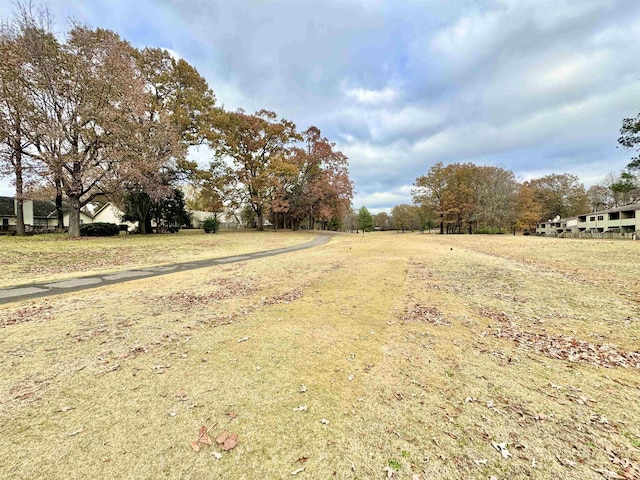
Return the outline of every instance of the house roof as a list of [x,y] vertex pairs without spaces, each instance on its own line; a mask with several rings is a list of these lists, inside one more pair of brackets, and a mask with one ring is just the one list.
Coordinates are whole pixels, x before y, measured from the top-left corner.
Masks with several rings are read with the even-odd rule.
[[630,204],[602,211],[596,212],[593,213],[612,213],[624,211],[631,211],[640,210],[640,203],[636,203],[634,204]]
[[12,197],[6,197],[0,196],[0,215],[5,217],[10,216],[16,216],[14,198]]
[[[105,202],[107,203],[102,204],[98,209],[93,212],[93,216],[95,217],[96,216],[102,211],[108,207],[114,205],[110,202]],[[114,208],[118,208],[116,207],[114,206]]]
[[[56,211],[55,202],[50,200],[32,200],[33,210],[33,218],[56,218]],[[15,197],[4,197],[0,196],[0,216],[16,216],[15,209]],[[63,214],[67,214],[70,210],[70,205],[66,202],[62,202],[62,208]],[[82,209],[81,212],[89,217],[93,217],[86,209]]]
[[55,216],[55,202],[47,200],[33,200],[33,215],[35,219],[35,217],[46,218],[51,216]]

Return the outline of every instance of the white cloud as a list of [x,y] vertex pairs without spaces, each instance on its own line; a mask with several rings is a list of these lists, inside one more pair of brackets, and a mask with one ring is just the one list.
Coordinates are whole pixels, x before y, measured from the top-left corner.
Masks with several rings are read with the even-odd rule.
[[[213,0],[113,1],[48,0],[61,25],[69,14],[91,25],[114,29],[137,46],[166,47],[196,67],[209,83],[220,104],[231,110],[242,107],[251,112],[265,107],[295,122],[302,129],[315,124],[350,158],[350,171],[356,183],[356,204],[366,204],[372,211],[411,201],[407,186],[436,162],[496,163],[524,177],[568,171],[578,174],[586,182],[624,166],[632,154],[615,148],[620,121],[638,113],[637,39],[640,34],[640,1],[631,0],[408,0],[399,3],[388,0],[307,0],[300,2],[245,0]],[[196,154],[204,162],[207,153]]]
[[398,98],[398,92],[394,89],[390,87],[387,87],[381,90],[372,90],[361,88],[349,89],[345,89],[344,93],[347,97],[355,100],[360,103],[367,105],[372,105],[387,104],[392,102]]

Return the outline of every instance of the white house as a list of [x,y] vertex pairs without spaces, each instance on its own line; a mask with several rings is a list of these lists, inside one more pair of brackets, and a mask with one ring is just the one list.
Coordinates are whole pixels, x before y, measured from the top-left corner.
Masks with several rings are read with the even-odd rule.
[[[57,219],[55,202],[46,200],[25,200],[23,203],[23,215],[25,226],[28,231],[37,230],[47,230],[57,228]],[[17,200],[13,197],[0,197],[0,230],[5,231],[15,231],[17,227]],[[80,224],[91,223],[94,221],[90,212],[81,210],[80,215]],[[70,209],[68,204],[63,202],[62,206],[64,225],[69,226]]]
[[[235,215],[228,213],[218,213],[217,217],[220,222],[220,228],[225,229],[238,229],[242,227],[241,223]],[[195,228],[201,228],[202,224],[206,219],[215,215],[213,212],[190,210],[188,211],[191,216],[191,225]]]
[[136,230],[139,223],[135,222],[123,222],[121,219],[123,215],[123,212],[110,202],[107,202],[94,212],[93,218],[93,222],[101,222],[119,224],[127,224],[129,232]]

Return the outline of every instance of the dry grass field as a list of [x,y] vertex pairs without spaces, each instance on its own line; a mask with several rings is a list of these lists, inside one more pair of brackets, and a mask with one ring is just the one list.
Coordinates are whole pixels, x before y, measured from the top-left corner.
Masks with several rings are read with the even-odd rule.
[[303,243],[314,237],[307,233],[264,232],[258,235],[248,234],[244,231],[232,232],[227,231],[208,235],[199,230],[182,230],[176,235],[123,235],[115,237],[69,239],[65,234],[49,234],[23,238],[6,236],[0,236],[0,288],[22,284],[57,280],[84,275],[100,274],[117,271],[242,254],[256,251],[281,248]]
[[253,261],[169,275],[0,307],[0,478],[367,479],[638,479],[640,470],[640,242],[558,240],[515,236],[452,236],[378,233],[363,235],[339,235],[317,248]]

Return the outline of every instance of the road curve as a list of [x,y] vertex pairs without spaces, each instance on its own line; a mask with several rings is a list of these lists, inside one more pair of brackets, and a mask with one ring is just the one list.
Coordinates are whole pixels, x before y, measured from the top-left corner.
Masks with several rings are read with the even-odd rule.
[[105,274],[88,276],[37,284],[30,284],[0,289],[0,305],[20,301],[80,291],[101,286],[121,283],[142,278],[149,278],[167,274],[240,262],[283,254],[311,248],[326,243],[330,240],[330,234],[320,234],[310,241],[299,245],[270,250],[218,258],[193,261],[161,266],[129,270]]

